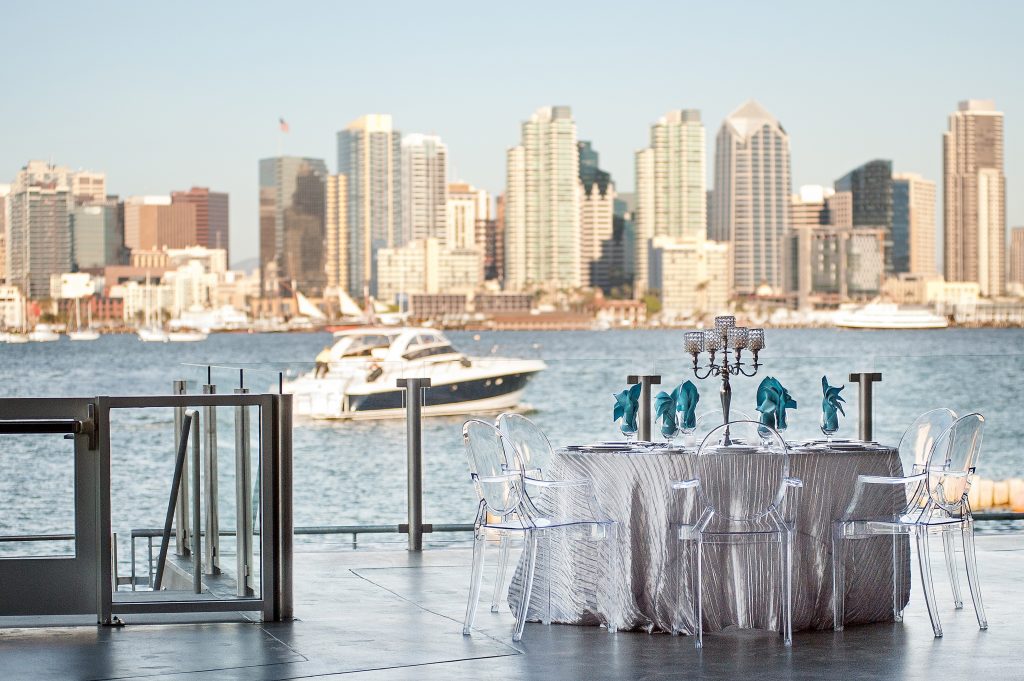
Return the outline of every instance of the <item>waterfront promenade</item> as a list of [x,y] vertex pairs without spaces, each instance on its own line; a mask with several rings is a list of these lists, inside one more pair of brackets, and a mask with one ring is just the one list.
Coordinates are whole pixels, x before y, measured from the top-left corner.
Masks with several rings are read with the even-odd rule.
[[295,622],[262,624],[233,613],[196,621],[198,616],[131,617],[124,628],[97,627],[90,622],[0,619],[0,662],[4,679],[240,679],[349,678],[361,680],[498,679],[771,679],[1024,678],[1020,660],[1018,620],[1024,601],[1018,578],[1024,569],[1024,535],[1004,534],[978,537],[978,555],[990,628],[979,632],[970,604],[955,612],[940,562],[934,574],[946,636],[934,640],[916,578],[904,623],[850,627],[843,631],[796,632],[791,650],[774,633],[748,630],[706,635],[704,651],[694,651],[691,638],[630,632],[611,635],[596,627],[528,624],[522,643],[511,644],[512,617],[506,608],[493,615],[482,601],[473,637],[463,637],[460,630],[469,578],[470,552],[463,548],[429,549],[418,555],[399,550],[296,551]]

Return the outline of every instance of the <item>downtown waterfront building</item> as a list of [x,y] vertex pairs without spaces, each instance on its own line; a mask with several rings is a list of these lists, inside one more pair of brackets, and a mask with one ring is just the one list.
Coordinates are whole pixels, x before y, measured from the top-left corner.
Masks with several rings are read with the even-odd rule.
[[347,176],[343,174],[327,175],[325,182],[325,260],[326,286],[334,292],[341,291],[348,292],[348,255],[350,248],[350,233],[348,227],[348,189]]
[[507,181],[504,202],[504,286],[511,291],[550,290],[581,287],[584,281],[580,255],[579,155],[576,125],[569,106],[550,106],[538,109],[521,127],[521,143],[507,151]]
[[790,221],[791,183],[790,154],[788,134],[779,122],[756,101],[750,100],[731,113],[722,124],[716,139],[713,204],[714,223],[709,231],[710,239],[730,242],[732,289],[733,295],[748,296],[766,290],[778,294],[782,289],[782,240]]
[[193,187],[186,191],[172,191],[171,196],[171,204],[192,205],[196,206],[195,231],[195,242],[187,245],[197,245],[212,249],[223,249],[230,257],[229,244],[229,203],[228,194],[223,192],[215,192],[205,187]]
[[1003,130],[1004,120],[1003,113],[996,110],[993,100],[966,100],[959,103],[958,110],[949,116],[948,129],[943,136],[944,248],[944,273],[947,281],[979,283],[982,296],[997,296],[1003,293],[1005,285],[1005,246],[1006,234]]
[[893,201],[892,238],[892,260],[894,273],[906,272],[917,275],[933,275],[937,273],[936,260],[936,184],[914,173],[894,173],[892,184]]
[[1011,230],[1010,241],[1010,249],[1008,275],[1008,281],[1009,281],[1024,287],[1024,227],[1016,227]]
[[609,173],[600,169],[598,152],[593,149],[589,141],[579,141],[579,159],[580,250],[583,285],[601,289],[606,292],[611,290],[613,269],[616,258],[614,251],[616,244],[614,238],[615,222],[616,189]]
[[260,259],[265,294],[277,295],[278,284],[294,282],[298,289],[310,295],[320,295],[327,284],[324,247],[325,237],[325,184],[328,173],[326,165],[322,159],[283,156],[259,160],[260,188]]
[[707,235],[706,144],[705,130],[698,109],[672,110],[650,127],[650,146],[635,153],[636,170],[635,253],[634,258],[636,294],[642,294],[650,285],[648,264],[651,239],[661,236],[696,238],[704,239]]
[[385,114],[368,114],[357,119],[337,133],[338,172],[347,176],[348,198],[347,204],[349,237],[348,264],[348,293],[354,297],[361,297],[367,289],[371,295],[376,295],[376,253],[381,248],[393,248],[403,245],[402,210],[402,157],[400,133],[393,128],[392,116]]
[[403,244],[411,241],[430,238],[441,239],[445,237],[447,218],[446,210],[447,194],[447,147],[437,135],[407,134],[401,139],[401,202],[402,230],[399,243]]
[[70,212],[74,205],[72,190],[72,171],[41,161],[31,161],[18,173],[7,198],[7,283],[19,286],[29,298],[44,298],[49,296],[51,275],[65,273],[71,271],[72,255]]
[[121,264],[124,257],[124,243],[123,224],[120,217],[122,209],[115,198],[98,202],[92,202],[74,207],[70,214],[70,224],[72,240],[72,261],[74,270],[98,270],[107,266]]
[[[854,228],[882,229],[885,235],[885,270],[887,274],[907,271],[907,269],[896,269],[893,260],[893,194],[892,161],[879,159],[870,161],[854,169],[836,181],[834,187],[837,193],[849,193],[851,204],[851,221]],[[898,248],[903,254],[907,252],[906,234]],[[900,263],[906,268],[906,257]]]

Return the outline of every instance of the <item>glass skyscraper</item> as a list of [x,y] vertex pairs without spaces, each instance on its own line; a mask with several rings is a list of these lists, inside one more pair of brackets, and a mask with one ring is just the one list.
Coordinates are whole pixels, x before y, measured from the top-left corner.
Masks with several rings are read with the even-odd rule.
[[892,164],[891,160],[873,160],[854,169],[835,182],[835,191],[840,192],[850,192],[852,199],[852,218],[854,227],[871,227],[884,229],[886,234],[884,249],[885,270],[887,274],[909,271],[907,229],[903,229],[903,239],[898,247],[903,255],[902,265],[906,269],[896,269],[894,258],[894,250],[896,246],[893,233],[893,195]]

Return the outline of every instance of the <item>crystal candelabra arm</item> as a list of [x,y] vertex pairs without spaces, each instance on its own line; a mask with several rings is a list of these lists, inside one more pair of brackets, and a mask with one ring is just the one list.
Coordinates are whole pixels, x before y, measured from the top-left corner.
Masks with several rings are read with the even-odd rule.
[[718,375],[719,368],[714,363],[714,353],[712,350],[710,362],[703,374],[699,366],[698,353],[691,353],[693,358],[693,371],[695,376],[700,380],[708,378],[714,375]]
[[761,365],[758,361],[758,351],[753,351],[753,364],[749,373],[746,369],[742,368],[742,364],[737,364],[740,373],[744,376],[748,377],[752,377],[757,374],[758,369]]

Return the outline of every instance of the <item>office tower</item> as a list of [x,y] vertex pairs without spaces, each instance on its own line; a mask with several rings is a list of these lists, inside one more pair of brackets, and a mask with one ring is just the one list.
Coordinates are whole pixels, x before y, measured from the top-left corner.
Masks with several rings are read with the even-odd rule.
[[486,222],[492,219],[489,194],[486,190],[478,189],[467,183],[448,183],[446,226],[443,242],[448,248],[461,248],[465,249],[476,248],[483,252],[486,248]]
[[72,257],[73,267],[76,271],[103,268],[107,266],[120,264],[124,247],[122,226],[118,201],[114,197],[98,202],[92,202],[73,207],[70,214],[70,223],[72,242]]
[[611,288],[617,296],[630,296],[634,294],[636,266],[635,265],[637,252],[635,223],[636,207],[636,192],[617,193],[614,205],[614,225],[610,269]]
[[125,246],[133,250],[156,250],[164,248],[182,248],[198,245],[197,232],[197,219],[198,207],[195,203],[187,202],[173,203],[170,196],[135,196],[125,198],[124,206]]
[[699,235],[702,239],[707,237],[706,145],[705,130],[698,110],[672,110],[650,127],[650,146],[635,153],[637,205],[634,218],[636,230],[636,253],[635,257],[638,294],[648,287],[648,253],[650,240],[656,236],[682,237]]
[[229,207],[228,194],[221,192],[213,192],[204,187],[192,187],[189,191],[172,191],[171,198],[172,204],[191,204],[196,206],[196,238],[195,243],[189,245],[197,245],[212,249],[223,249],[230,257],[229,244]]
[[1010,252],[1008,274],[1008,280],[1018,284],[1024,284],[1024,227],[1016,227],[1011,230],[1010,241]]
[[885,269],[887,274],[908,271],[894,269],[892,236],[893,206],[892,161],[879,159],[868,162],[851,171],[835,182],[835,191],[840,192],[849,192],[851,197],[852,217],[852,227],[867,227],[884,229],[886,234],[885,247]]
[[103,202],[106,198],[106,182],[105,173],[89,171],[74,171],[69,174],[73,199],[76,205],[88,203]]
[[74,202],[71,192],[70,171],[39,161],[30,161],[18,174],[7,198],[7,214],[9,222],[7,226],[7,281],[17,286],[30,298],[42,298],[50,296],[50,275],[71,272],[71,236],[68,216]]
[[894,271],[923,275],[937,274],[935,246],[936,226],[936,184],[913,173],[893,173],[893,217],[892,234]]
[[982,296],[997,296],[1002,294],[1005,282],[1005,179],[1003,173],[1003,113],[996,111],[993,100],[966,100],[959,103],[958,110],[949,116],[948,129],[943,138],[944,197],[944,267],[946,281],[971,281],[979,283]]
[[348,258],[348,292],[354,296],[362,296],[366,288],[372,294],[376,294],[375,255],[378,248],[388,248],[402,245],[402,178],[400,133],[393,129],[392,116],[384,114],[370,114],[359,118],[337,133],[338,157],[338,172],[347,176],[350,243]]
[[791,206],[790,227],[784,235],[783,266],[784,289],[788,293],[796,295],[798,307],[803,308],[807,306],[812,289],[811,274],[811,245],[816,237],[815,233],[830,223],[829,201],[834,195],[834,190],[818,185],[806,185],[800,187],[799,192],[792,195]]
[[826,197],[826,206],[828,217],[828,224],[834,227],[841,228],[853,228],[853,209],[852,192],[848,191],[834,191],[830,196]]
[[7,269],[7,212],[8,198],[11,188],[9,184],[0,184],[0,285],[6,281]]
[[537,289],[550,290],[581,287],[584,279],[580,261],[579,164],[576,126],[569,106],[551,106],[538,109],[522,126],[521,143],[507,151],[507,183],[505,197],[505,288],[514,291]]
[[504,279],[505,247],[505,197],[502,192],[495,199],[495,208],[494,219],[487,222],[485,228],[484,273],[485,280],[498,282],[503,285]]
[[793,229],[804,227],[817,228],[830,224],[830,215],[827,202],[833,197],[835,192],[830,188],[819,185],[805,185],[800,187],[798,192],[793,194],[791,198],[791,211],[790,224]]
[[264,277],[264,291],[277,294],[278,283],[290,284],[293,280],[298,289],[309,295],[320,295],[326,285],[325,254],[325,179],[328,175],[325,162],[319,159],[294,157],[274,157],[260,160],[260,256]]
[[714,206],[715,223],[709,231],[711,239],[731,242],[730,251],[733,295],[755,295],[760,290],[779,292],[783,285],[781,244],[786,227],[789,223],[791,186],[789,136],[778,121],[753,99],[731,113],[722,124],[716,139]]
[[679,237],[659,236],[652,238],[650,246],[650,287],[660,291],[663,314],[669,317],[683,317],[712,315],[726,308],[729,298],[729,244],[707,240],[701,234],[691,234]]
[[348,196],[347,176],[343,174],[326,176],[325,219],[326,229],[325,252],[326,284],[328,288],[348,292],[348,257],[349,247],[348,210],[347,202]]
[[447,217],[447,147],[437,135],[409,134],[401,139],[401,190],[402,232],[399,242],[406,243],[412,240],[429,238],[444,239]]
[[613,255],[616,193],[614,184],[609,173],[600,169],[598,154],[589,141],[579,141],[579,159],[580,252],[583,285],[610,291]]
[[482,281],[482,254],[475,248],[449,248],[443,245],[439,239],[430,238],[411,242],[400,248],[379,249],[378,254],[378,292],[380,300],[401,305],[411,294],[470,294],[478,289]]

